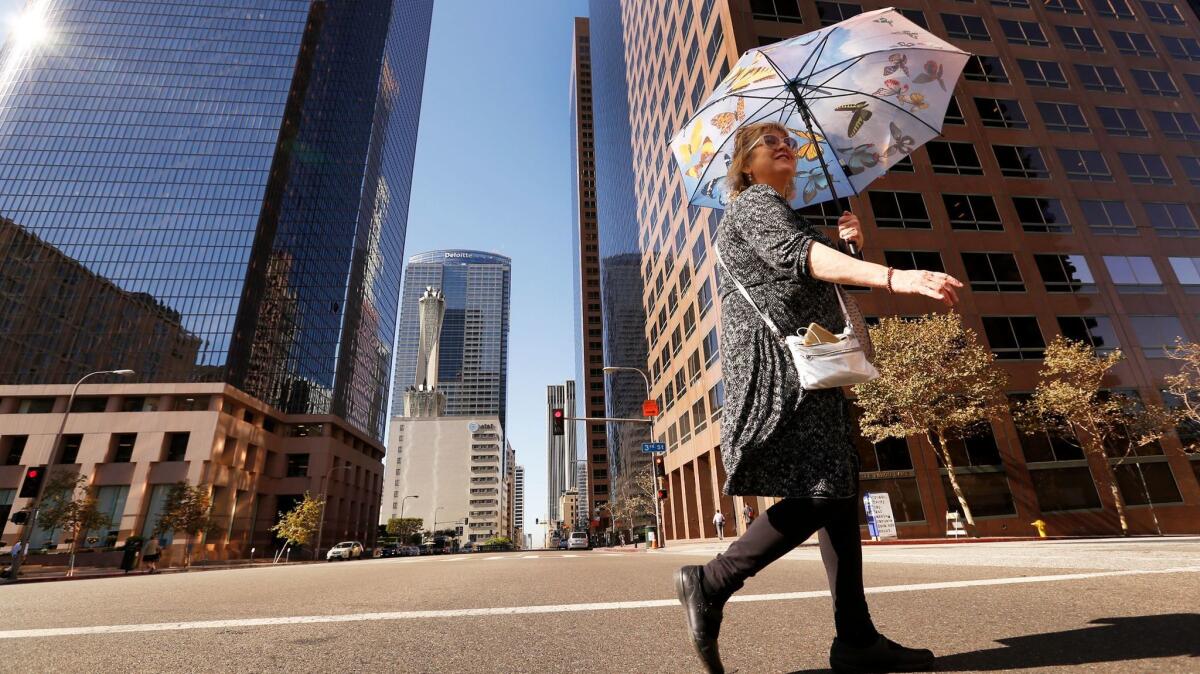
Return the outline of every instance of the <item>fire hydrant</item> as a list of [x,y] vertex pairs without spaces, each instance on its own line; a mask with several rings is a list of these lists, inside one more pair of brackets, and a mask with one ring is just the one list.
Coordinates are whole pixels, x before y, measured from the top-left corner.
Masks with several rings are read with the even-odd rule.
[[1033,525],[1037,531],[1039,537],[1044,538],[1047,536],[1046,531],[1046,523],[1043,519],[1038,519],[1031,523],[1032,527]]

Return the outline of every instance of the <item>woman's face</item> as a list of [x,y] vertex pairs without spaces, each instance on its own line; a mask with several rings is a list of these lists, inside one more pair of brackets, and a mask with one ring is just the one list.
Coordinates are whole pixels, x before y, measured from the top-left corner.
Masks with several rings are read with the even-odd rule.
[[753,183],[769,183],[773,185],[787,184],[794,178],[796,171],[796,158],[794,150],[787,144],[793,140],[782,129],[768,129],[758,140],[752,150],[746,171],[751,174]]

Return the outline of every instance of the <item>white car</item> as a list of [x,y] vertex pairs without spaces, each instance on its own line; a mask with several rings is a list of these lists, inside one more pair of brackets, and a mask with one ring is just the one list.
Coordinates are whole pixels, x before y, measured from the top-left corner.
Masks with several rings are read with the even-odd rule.
[[572,550],[582,549],[585,550],[590,549],[590,543],[588,535],[586,532],[573,532],[567,542],[567,549]]
[[327,552],[327,560],[343,559],[344,560],[358,559],[362,557],[364,549],[362,544],[356,541],[345,541],[337,544]]

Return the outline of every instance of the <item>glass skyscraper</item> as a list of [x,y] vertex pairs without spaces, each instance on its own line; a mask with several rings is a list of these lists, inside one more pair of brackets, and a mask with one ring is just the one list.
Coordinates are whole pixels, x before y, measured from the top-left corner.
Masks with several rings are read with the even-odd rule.
[[502,255],[470,250],[438,250],[414,255],[409,260],[405,276],[396,346],[394,416],[403,416],[403,392],[415,383],[420,337],[418,302],[428,287],[441,289],[446,300],[439,351],[438,387],[447,397],[446,414],[450,416],[499,415],[503,427],[506,420],[508,343],[511,283],[511,259]]
[[[127,367],[110,354],[138,352],[142,361],[178,362],[181,343],[189,348],[190,367],[140,367],[138,377],[151,381],[225,381],[288,413],[335,414],[379,438],[384,425],[412,167],[433,0],[171,0],[34,0],[27,9],[42,16],[49,38],[35,45],[15,35],[0,52],[0,216],[24,233],[1,240],[23,243],[27,252],[49,247],[80,264],[88,283],[71,282],[70,275],[32,295],[12,286],[0,289],[0,315],[37,315],[3,330],[3,348],[18,355],[0,361],[0,384],[67,383],[94,369]],[[95,316],[77,317],[31,307],[49,295],[87,306]],[[33,259],[34,275],[63,267],[57,255]],[[139,297],[138,320],[112,319],[132,304],[116,297]],[[121,349],[89,349],[96,342],[124,341]],[[4,262],[23,254],[11,246],[0,250]],[[161,313],[160,320],[144,320],[147,306]]]

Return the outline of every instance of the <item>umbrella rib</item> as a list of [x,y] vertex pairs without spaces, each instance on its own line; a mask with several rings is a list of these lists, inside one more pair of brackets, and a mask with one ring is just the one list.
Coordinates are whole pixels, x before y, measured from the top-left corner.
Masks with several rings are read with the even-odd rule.
[[[833,157],[847,182],[850,186],[856,197],[860,195],[845,167],[840,160],[837,154],[837,150],[832,144],[829,139],[829,135],[825,132],[816,115],[810,115],[812,122],[820,132]],[[835,181],[830,173],[829,178],[831,194],[835,195],[836,202],[836,194],[832,186]],[[820,153],[820,146],[818,143],[817,149]]]
[[822,88],[846,92],[838,96],[829,96],[821,97],[821,99],[848,96],[853,96],[860,95],[875,99],[893,107],[893,108],[916,120],[930,129],[937,135],[941,135],[942,132],[918,116],[887,99],[874,94],[833,86],[823,85]]
[[[723,140],[721,144],[714,149],[713,157],[698,177],[697,189],[689,195],[689,202],[703,187],[706,183],[707,176],[713,165],[717,156],[722,152],[732,139],[736,138],[736,132],[730,134]],[[761,112],[773,102],[779,100],[778,96],[769,99],[754,111],[746,113],[746,119],[750,119]],[[701,111],[699,111],[689,119],[685,127],[690,126],[695,119],[699,116]],[[705,109],[712,106],[705,106]],[[670,144],[668,140],[668,148]]]

